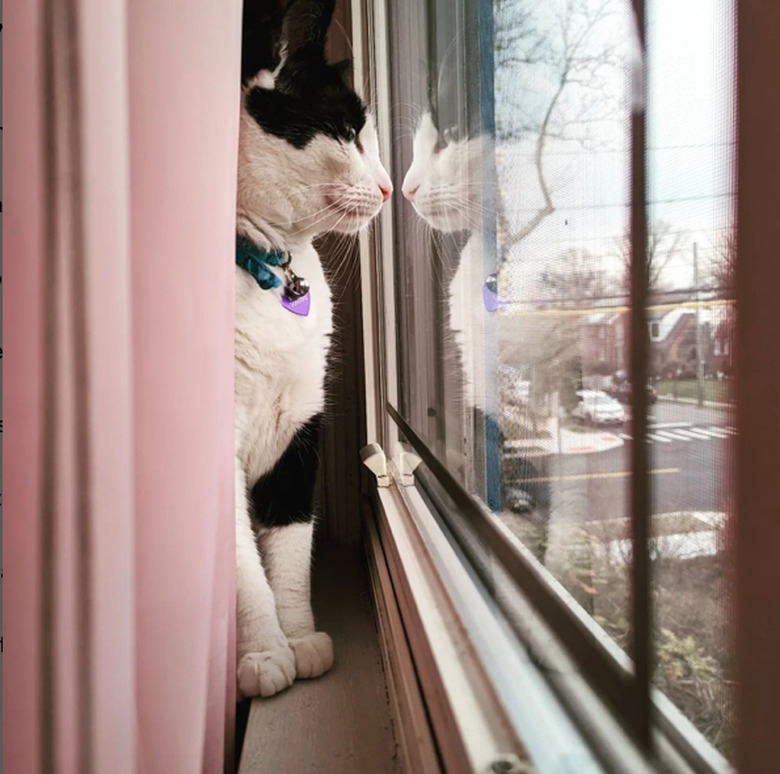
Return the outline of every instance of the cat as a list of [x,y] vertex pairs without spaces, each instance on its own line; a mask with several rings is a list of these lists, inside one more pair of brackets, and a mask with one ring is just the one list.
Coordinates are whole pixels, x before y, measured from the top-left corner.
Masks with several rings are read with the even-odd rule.
[[[446,462],[466,485],[482,491],[492,510],[500,509],[500,496],[488,482],[486,465],[495,471],[500,467],[499,452],[503,444],[502,433],[494,410],[490,409],[488,396],[495,387],[495,375],[488,372],[491,365],[490,338],[498,327],[496,319],[490,334],[489,316],[499,308],[496,274],[488,270],[485,234],[488,186],[486,162],[493,150],[492,139],[478,129],[478,116],[470,116],[443,131],[437,127],[433,112],[438,113],[440,122],[447,126],[447,115],[457,103],[447,92],[447,81],[456,81],[451,77],[440,77],[429,108],[421,116],[413,136],[412,161],[404,177],[401,190],[418,215],[437,235],[438,248],[432,256],[437,268],[436,274],[445,292],[443,322],[443,364],[445,375],[445,408]],[[484,451],[476,450],[472,440],[479,436],[484,438]]]
[[[335,0],[291,0],[280,23],[281,35],[269,56],[244,57],[237,198],[235,361],[235,466],[237,569],[237,681],[239,698],[275,695],[298,678],[317,677],[332,667],[333,651],[330,636],[316,630],[310,600],[310,564],[313,528],[311,508],[317,462],[317,440],[324,410],[326,373],[333,323],[331,291],[311,239],[324,232],[354,233],[367,226],[393,192],[391,181],[380,161],[374,120],[346,81],[350,62],[329,65],[325,58],[325,43]],[[271,65],[252,75],[249,59]]]
[[476,365],[477,350],[484,336],[483,286],[486,280],[484,264],[482,225],[482,179],[483,145],[480,135],[473,138],[460,137],[456,126],[440,132],[429,110],[422,114],[414,135],[412,162],[405,175],[401,190],[420,218],[441,235],[451,235],[440,251],[446,253],[439,274],[447,293],[447,331],[460,363],[463,386],[462,399],[468,407],[484,409],[484,382]]

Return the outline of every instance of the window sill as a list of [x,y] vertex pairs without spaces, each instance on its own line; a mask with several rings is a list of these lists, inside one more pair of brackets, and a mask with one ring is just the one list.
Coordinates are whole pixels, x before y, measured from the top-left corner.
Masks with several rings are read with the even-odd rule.
[[[414,486],[392,485],[375,490],[374,519],[369,525],[367,542],[376,604],[397,608],[406,638],[379,627],[384,658],[408,643],[410,658],[405,667],[386,670],[396,728],[419,728],[420,709],[414,701],[423,701],[445,771],[454,772],[526,771],[583,774],[607,772],[638,774],[661,771],[692,772],[663,737],[657,737],[657,757],[650,762],[639,751],[522,597],[518,596],[518,614],[524,617],[538,653],[539,638],[545,638],[545,663],[534,662],[488,595],[482,590],[461,553]],[[419,760],[418,740],[398,734],[401,760]],[[413,668],[421,695],[407,691]],[[491,768],[497,761],[514,760],[517,768]],[[576,726],[560,697],[580,721]],[[432,768],[405,767],[409,771],[436,771]],[[385,577],[376,568],[386,567]]]
[[291,687],[273,698],[252,700],[240,759],[239,774],[302,772],[315,771],[319,774],[398,774],[402,770],[399,765],[369,589],[363,557],[352,547],[324,545],[316,547],[313,574],[314,607],[318,624],[333,637],[336,660],[332,670],[318,679],[296,681]]

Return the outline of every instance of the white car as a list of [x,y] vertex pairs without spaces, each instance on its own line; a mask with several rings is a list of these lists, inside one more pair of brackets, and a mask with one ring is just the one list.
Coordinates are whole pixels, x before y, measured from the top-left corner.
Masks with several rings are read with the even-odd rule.
[[579,402],[572,412],[572,416],[588,423],[596,425],[621,424],[626,420],[625,410],[619,402],[601,390],[583,390],[577,392]]

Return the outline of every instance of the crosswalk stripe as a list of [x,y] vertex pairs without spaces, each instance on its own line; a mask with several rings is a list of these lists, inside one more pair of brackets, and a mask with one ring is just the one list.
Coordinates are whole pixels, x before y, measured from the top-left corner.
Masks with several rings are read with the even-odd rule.
[[722,427],[698,427],[697,430],[702,433],[710,434],[719,439],[726,439],[730,437],[729,435],[724,432]]
[[[712,426],[706,428],[689,426],[685,428],[677,426],[673,430],[653,428],[647,432],[646,441],[650,443],[657,442],[669,443],[673,441],[712,440],[712,438],[725,439],[732,435],[736,435],[736,429],[728,427]],[[626,441],[633,441],[633,436],[621,432],[615,435]]]
[[[699,435],[692,429],[680,429],[676,431],[679,434],[687,436],[692,439],[700,439],[707,437]],[[709,440],[709,438],[706,439]]]
[[691,442],[692,438],[682,435],[677,435],[682,431],[678,430],[674,432],[666,430],[664,431],[657,431],[657,434],[662,435],[668,438],[675,440],[684,440],[682,441]]
[[711,440],[712,436],[706,433],[700,428],[691,428],[682,432],[684,432],[695,437],[707,440]]
[[724,439],[729,437],[728,433],[724,432],[723,428],[717,427],[712,427],[708,428],[698,428],[699,431],[720,439]]

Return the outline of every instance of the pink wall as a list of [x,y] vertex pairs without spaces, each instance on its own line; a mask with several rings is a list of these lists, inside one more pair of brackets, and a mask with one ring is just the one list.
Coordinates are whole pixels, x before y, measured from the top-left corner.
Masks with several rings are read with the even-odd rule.
[[[3,765],[15,774],[42,771],[47,755],[63,774],[220,772],[232,753],[234,603],[232,378],[234,205],[239,93],[240,1],[85,0],[50,4],[47,17],[39,0],[7,8],[4,61],[7,124],[5,128],[5,383],[4,666]],[[49,530],[41,530],[45,502],[50,502]],[[52,601],[52,616],[41,616],[44,595]]]

